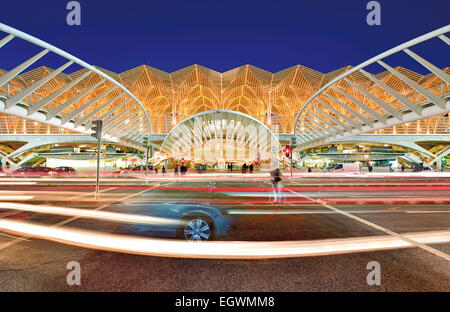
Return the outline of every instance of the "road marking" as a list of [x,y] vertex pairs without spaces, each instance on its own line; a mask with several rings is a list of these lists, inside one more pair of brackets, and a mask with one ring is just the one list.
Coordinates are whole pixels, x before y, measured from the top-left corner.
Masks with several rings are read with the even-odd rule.
[[314,199],[310,197],[296,192],[286,188],[288,191],[310,200],[317,202],[325,207],[359,222],[376,229],[393,236],[415,246],[427,251],[448,261],[450,261],[450,255],[419,242],[402,235],[383,227],[371,222],[359,217],[355,216],[350,213],[341,210],[330,205],[319,199]]
[[1,236],[3,236],[11,238],[18,239],[26,241],[30,241],[29,239],[23,238],[17,236],[9,235],[4,233],[0,233]]
[[[23,238],[18,238],[2,245],[0,245],[0,251],[17,244],[22,241],[26,236],[21,237]],[[55,224],[49,227],[53,228],[56,228],[64,225],[76,220],[80,218],[81,217],[72,217],[68,219]],[[133,194],[131,194],[127,196],[120,199],[120,201],[126,200],[126,199],[143,194],[143,193],[153,189],[154,188],[160,186],[159,182],[158,184],[146,190]],[[94,209],[95,210],[100,210],[105,208],[111,204],[105,204],[101,206]],[[166,184],[169,185],[175,182],[173,182]],[[107,190],[100,190],[100,192],[105,191]]]
[[[84,193],[70,197],[68,200],[72,200],[88,196],[89,195],[95,195],[96,192],[94,191],[95,192],[90,192]],[[108,191],[117,189],[119,187],[111,187],[99,191],[100,193]]]
[[276,214],[281,210],[281,207],[279,208],[275,211],[274,211],[268,216],[262,220],[258,221],[259,222],[254,222],[250,225],[255,226],[257,226],[255,225],[263,223],[265,222],[275,215]]

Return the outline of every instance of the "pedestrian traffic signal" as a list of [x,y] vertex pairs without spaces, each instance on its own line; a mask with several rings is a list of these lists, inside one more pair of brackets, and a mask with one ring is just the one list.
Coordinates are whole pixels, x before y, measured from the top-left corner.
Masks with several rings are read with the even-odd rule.
[[92,127],[92,131],[95,131],[90,135],[93,137],[97,139],[100,139],[102,135],[102,128],[103,124],[102,120],[95,120],[91,123],[95,126]]

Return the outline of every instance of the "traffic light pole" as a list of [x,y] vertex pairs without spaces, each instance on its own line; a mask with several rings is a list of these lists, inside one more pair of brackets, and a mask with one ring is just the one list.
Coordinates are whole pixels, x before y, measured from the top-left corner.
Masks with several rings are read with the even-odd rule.
[[99,199],[99,186],[100,168],[100,162],[101,144],[101,137],[99,137],[98,140],[97,158],[97,165],[96,182],[96,187],[95,198],[98,199]]
[[149,164],[148,165],[149,153],[149,145],[147,141],[146,152],[146,162],[145,166],[146,172],[146,176],[148,176]]
[[295,135],[291,138],[290,146],[291,146],[290,156],[291,166],[291,185],[293,182],[293,156],[294,150],[296,146],[296,142]]
[[291,169],[290,167],[291,171],[290,169],[291,173],[290,171],[291,177],[291,185],[293,182],[293,152],[292,150],[290,157]]
[[100,167],[100,161],[101,145],[101,141],[103,124],[102,120],[95,120],[91,123],[95,126],[92,129],[93,133],[90,135],[98,140],[97,157],[97,165],[96,182],[95,199],[99,199],[99,187]]

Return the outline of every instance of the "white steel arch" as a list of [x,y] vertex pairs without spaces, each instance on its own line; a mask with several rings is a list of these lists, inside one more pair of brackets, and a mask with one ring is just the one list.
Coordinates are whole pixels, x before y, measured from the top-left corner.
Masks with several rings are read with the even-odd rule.
[[[93,120],[99,119],[104,121],[103,139],[142,149],[143,147],[144,137],[150,137],[151,125],[149,117],[144,107],[136,97],[120,83],[100,70],[64,51],[30,35],[4,24],[0,23],[0,31],[9,34],[0,40],[0,48],[2,48],[14,38],[19,38],[43,49],[42,51],[10,70],[3,73],[0,77],[0,112],[82,133],[90,134]],[[13,91],[10,85],[18,75],[50,52],[51,52],[65,59],[66,63],[38,80],[22,86],[15,85]],[[41,90],[54,79],[63,75],[66,81],[60,88],[54,88],[48,92],[43,92],[37,97],[36,91]],[[83,68],[77,75],[67,75],[62,72],[73,64],[77,64]]]
[[[327,83],[308,99],[298,114],[295,121],[294,130],[298,148],[303,149],[327,143],[359,134],[373,131],[447,113],[450,111],[450,75],[412,51],[409,48],[434,38],[440,38],[443,42],[443,54],[448,55],[448,47],[450,40],[446,35],[450,30],[450,25],[443,27],[402,44],[372,58],[349,70]],[[402,51],[431,72],[431,74],[440,79],[439,85],[435,85],[432,89],[425,87],[400,70],[392,68],[383,59]],[[404,94],[401,90],[389,86],[376,76],[364,70],[368,66],[376,63],[379,64],[397,79],[401,88],[410,90],[409,95]]]
[[222,159],[225,161],[252,161],[257,158],[262,161],[266,162],[279,158],[279,154],[281,150],[281,146],[278,139],[271,130],[258,120],[250,116],[239,112],[227,110],[213,110],[211,111],[205,111],[189,117],[176,125],[170,132],[165,139],[161,148],[161,152],[176,159],[186,158],[186,160],[203,161],[218,161]]

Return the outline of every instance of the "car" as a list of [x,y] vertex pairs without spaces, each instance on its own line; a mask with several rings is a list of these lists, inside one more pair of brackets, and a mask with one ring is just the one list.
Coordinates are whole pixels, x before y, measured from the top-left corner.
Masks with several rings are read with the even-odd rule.
[[136,165],[135,167],[122,169],[112,172],[112,176],[115,177],[125,177],[129,175],[131,176],[135,175],[139,175],[143,174],[152,173],[154,172],[154,168],[153,165],[146,165],[148,166],[142,165]]
[[137,166],[127,169],[129,168],[122,169],[118,171],[113,172],[114,175],[129,174],[134,173],[132,174],[143,172],[141,173],[145,173],[147,171],[151,171],[154,169],[152,165],[144,166],[146,165],[137,165]]
[[63,174],[72,174],[76,173],[76,170],[74,168],[65,166],[59,166],[54,168],[58,173]]
[[38,176],[43,175],[50,175],[57,174],[57,172],[55,169],[48,167],[23,167],[21,168],[16,170],[12,172],[12,175],[34,175]]
[[235,230],[236,226],[236,217],[232,215],[228,214],[228,208],[200,204],[178,203],[157,203],[153,202],[149,203],[136,202],[120,204],[119,209],[128,213],[158,217],[164,220],[168,219],[175,222],[165,222],[154,224],[135,224],[126,226],[127,232],[129,232],[149,235],[155,237],[174,238],[183,240],[200,242],[205,241],[210,241],[220,237],[223,237]]
[[361,167],[360,163],[338,163],[340,164],[332,165],[324,170],[324,172],[361,172]]
[[419,167],[414,169],[413,172],[434,172],[434,169],[431,167],[427,166],[423,166],[422,168]]

